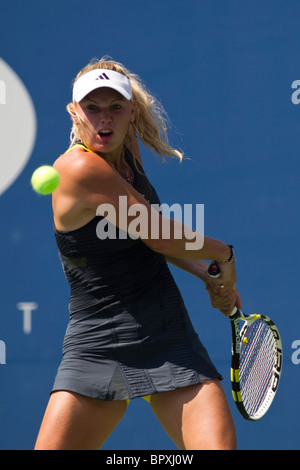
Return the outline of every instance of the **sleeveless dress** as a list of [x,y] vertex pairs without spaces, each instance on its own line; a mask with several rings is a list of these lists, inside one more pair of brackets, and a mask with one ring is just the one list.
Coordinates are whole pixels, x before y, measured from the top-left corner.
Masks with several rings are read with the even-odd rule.
[[[104,219],[97,215],[93,220],[77,230],[62,232],[55,229],[55,236],[64,272],[70,287],[69,320],[63,344],[62,360],[57,372],[52,391],[65,390],[104,400],[127,400],[172,390],[200,383],[207,379],[221,378],[211,361],[206,350],[200,341],[191,323],[181,295],[163,256],[153,251],[140,240],[122,236],[118,230],[116,238],[98,239],[97,226]],[[148,180],[141,166],[126,148],[126,160],[134,174],[134,188],[152,204],[160,204],[156,191]]]

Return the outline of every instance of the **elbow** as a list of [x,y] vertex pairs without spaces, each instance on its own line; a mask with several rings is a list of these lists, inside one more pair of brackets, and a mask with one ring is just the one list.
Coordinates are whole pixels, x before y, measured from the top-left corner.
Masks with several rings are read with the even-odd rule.
[[144,233],[140,238],[151,250],[162,255],[167,256],[171,255],[172,238],[169,233],[171,229],[169,228],[170,221],[164,217],[152,207],[151,208],[150,216],[146,225],[147,229]]
[[148,239],[146,240],[142,240],[151,250],[164,256],[167,258],[171,256],[170,241],[171,240],[163,239]]

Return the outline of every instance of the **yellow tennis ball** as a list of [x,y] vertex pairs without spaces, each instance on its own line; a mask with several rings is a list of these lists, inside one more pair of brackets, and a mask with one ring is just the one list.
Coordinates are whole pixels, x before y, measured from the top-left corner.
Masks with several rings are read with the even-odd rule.
[[247,337],[244,337],[243,342],[246,346],[248,344],[248,340]]
[[52,166],[44,165],[35,170],[31,178],[31,183],[34,190],[38,193],[43,195],[47,195],[52,193],[58,186],[59,182],[59,174],[56,169],[55,170]]

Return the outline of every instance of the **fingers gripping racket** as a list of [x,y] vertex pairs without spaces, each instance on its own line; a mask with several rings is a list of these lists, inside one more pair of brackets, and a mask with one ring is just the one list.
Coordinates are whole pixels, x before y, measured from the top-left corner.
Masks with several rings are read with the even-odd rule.
[[[272,320],[266,316],[257,314],[247,315],[235,307],[229,318],[231,323],[232,337],[231,380],[233,398],[238,409],[241,414],[245,419],[254,421],[261,419],[270,407],[277,391],[282,369],[282,345],[280,335],[276,326]],[[221,274],[218,265],[214,263],[209,267],[208,274],[212,277],[217,277]],[[240,327],[240,321],[244,321],[242,327]]]

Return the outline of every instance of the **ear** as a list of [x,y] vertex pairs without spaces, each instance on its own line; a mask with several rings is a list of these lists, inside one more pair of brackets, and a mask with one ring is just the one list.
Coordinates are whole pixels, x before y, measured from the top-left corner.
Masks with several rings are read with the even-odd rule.
[[79,123],[77,116],[76,108],[74,103],[70,103],[67,107],[69,113],[71,117],[71,118],[75,125],[78,125]]
[[136,113],[136,102],[134,101],[132,101],[131,114],[130,121],[133,122],[135,121]]

